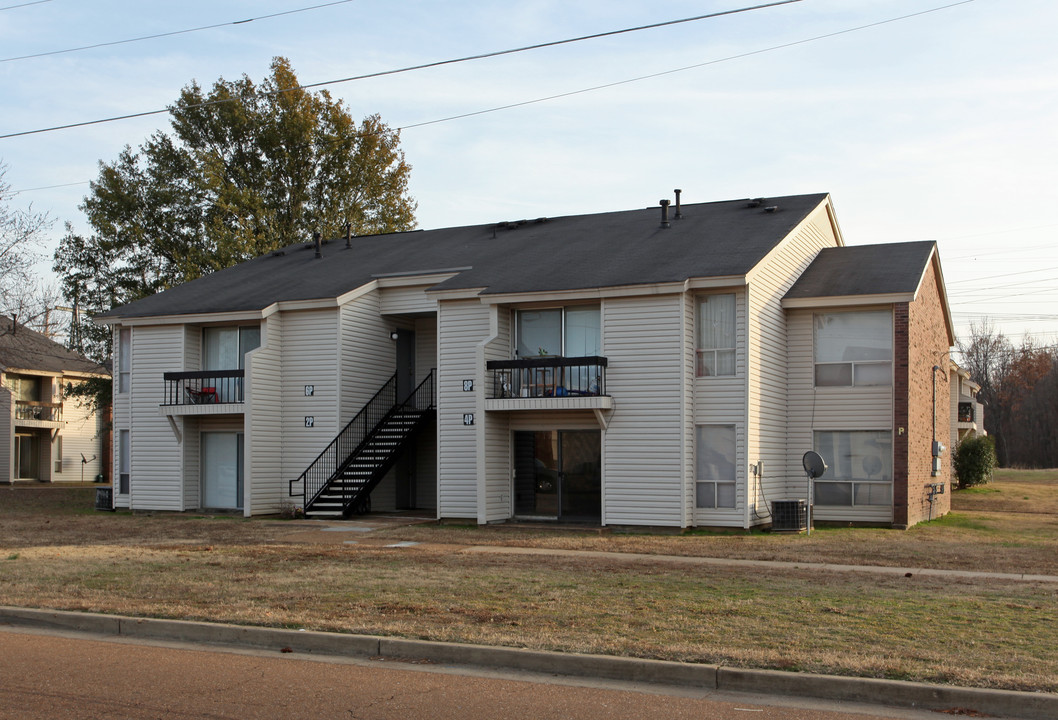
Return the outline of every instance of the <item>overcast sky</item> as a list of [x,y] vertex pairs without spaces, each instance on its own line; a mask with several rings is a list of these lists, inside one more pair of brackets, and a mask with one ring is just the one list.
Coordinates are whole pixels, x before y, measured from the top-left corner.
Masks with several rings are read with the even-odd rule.
[[[422,229],[645,207],[681,188],[685,203],[816,192],[830,192],[847,245],[937,239],[958,333],[988,317],[1017,344],[1027,331],[1044,344],[1058,344],[1058,120],[1058,2],[1047,0],[803,0],[787,5],[327,87],[358,118],[376,112],[401,134]],[[207,87],[220,77],[263,79],[273,55],[287,56],[303,83],[315,83],[752,6],[753,0],[458,1],[356,0],[307,9],[329,0],[151,0],[0,0],[0,135],[165,108],[192,78]],[[0,139],[0,153],[17,208],[30,204],[56,218],[51,251],[67,220],[82,232],[90,231],[78,206],[103,162],[169,124],[166,115]],[[11,58],[215,25],[219,27],[146,40],[23,59]],[[430,124],[424,123],[516,104],[511,108]]]

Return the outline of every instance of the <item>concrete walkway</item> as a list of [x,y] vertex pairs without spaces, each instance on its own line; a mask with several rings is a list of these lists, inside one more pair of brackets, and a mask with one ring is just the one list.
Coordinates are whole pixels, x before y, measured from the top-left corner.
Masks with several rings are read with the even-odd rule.
[[970,711],[998,717],[1043,720],[1058,718],[1058,694],[1032,693],[947,686],[922,683],[737,668],[711,665],[437,642],[393,638],[106,615],[0,606],[0,625],[164,641],[196,643],[225,647],[267,649],[282,652],[426,662],[457,666],[525,671],[562,676],[636,682],[723,691],[823,699],[942,711]]
[[634,553],[495,546],[467,546],[462,552],[489,554],[538,555],[573,557],[590,557],[609,560],[638,560],[654,563],[661,562],[688,565],[706,565],[736,567],[752,567],[785,570],[793,569],[832,572],[852,572],[911,577],[920,576],[971,579],[987,579],[1025,582],[1058,583],[1058,576],[1020,573],[1003,573],[940,569],[819,563],[688,556],[661,555]]

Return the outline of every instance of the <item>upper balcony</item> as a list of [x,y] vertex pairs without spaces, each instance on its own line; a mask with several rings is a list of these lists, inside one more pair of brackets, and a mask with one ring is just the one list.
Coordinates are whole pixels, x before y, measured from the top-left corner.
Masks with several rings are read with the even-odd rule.
[[537,358],[495,361],[487,361],[486,368],[492,375],[490,393],[486,400],[486,410],[592,409],[608,409],[612,407],[612,398],[606,393],[606,378],[607,358],[599,356],[573,357],[546,356]]
[[63,426],[62,415],[62,404],[58,403],[24,400],[15,400],[15,423],[20,426],[27,427],[38,427],[59,428]]
[[163,374],[164,389],[163,400],[161,404],[162,413],[166,415],[194,415],[242,413],[244,401],[244,369],[212,370],[188,372],[167,372]]
[[976,429],[982,421],[983,406],[978,402],[971,400],[959,400],[957,412],[957,426],[961,429]]

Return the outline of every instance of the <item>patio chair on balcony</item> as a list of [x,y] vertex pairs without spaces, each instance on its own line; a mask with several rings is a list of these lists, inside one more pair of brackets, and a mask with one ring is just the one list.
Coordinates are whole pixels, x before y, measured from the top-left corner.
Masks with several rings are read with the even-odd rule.
[[189,385],[184,388],[188,400],[188,404],[214,404],[219,402],[217,391],[215,386],[201,386],[197,388]]

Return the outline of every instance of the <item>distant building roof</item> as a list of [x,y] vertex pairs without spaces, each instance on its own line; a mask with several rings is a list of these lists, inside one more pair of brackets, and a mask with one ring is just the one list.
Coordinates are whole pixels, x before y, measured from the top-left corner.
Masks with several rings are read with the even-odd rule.
[[316,259],[311,242],[300,243],[181,285],[97,316],[107,319],[263,310],[276,302],[333,298],[384,275],[423,274],[447,270],[457,273],[434,289],[480,289],[489,294],[559,291],[683,281],[693,277],[744,276],[828,197],[825,193],[765,199],[761,204],[744,200],[682,205],[682,219],[675,218],[675,207],[670,207],[670,227],[662,229],[660,207],[634,210],[353,238],[349,249],[342,238],[323,244],[323,259]]
[[0,316],[0,370],[24,370],[59,373],[64,372],[104,375],[110,374],[106,368],[51,340],[42,334],[21,325],[15,326],[10,317]]
[[824,248],[784,296],[786,300],[916,293],[936,245],[933,241],[910,242]]

